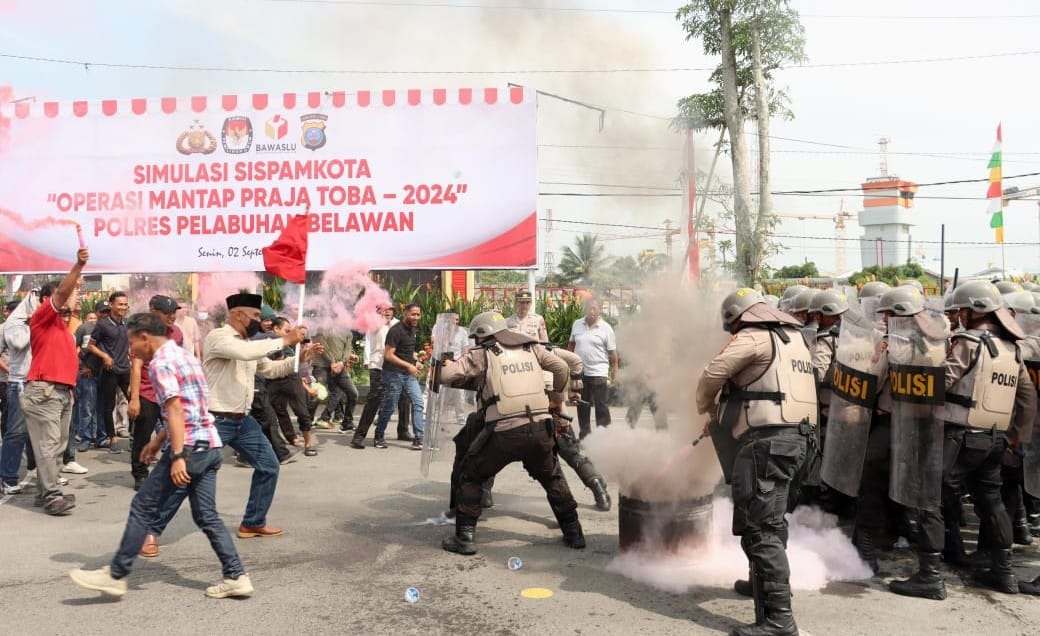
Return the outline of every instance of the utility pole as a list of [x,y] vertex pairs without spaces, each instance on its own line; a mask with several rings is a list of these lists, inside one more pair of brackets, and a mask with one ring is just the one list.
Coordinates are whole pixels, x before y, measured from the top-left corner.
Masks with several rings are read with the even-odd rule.
[[546,249],[544,253],[543,260],[546,277],[551,276],[555,268],[555,258],[551,240],[552,230],[552,224],[553,214],[552,209],[547,209],[545,219],[545,239]]

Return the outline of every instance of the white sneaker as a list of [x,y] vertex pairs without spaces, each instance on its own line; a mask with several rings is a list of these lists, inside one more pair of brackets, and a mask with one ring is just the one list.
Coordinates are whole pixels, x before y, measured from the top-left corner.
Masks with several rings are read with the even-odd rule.
[[208,587],[205,592],[206,596],[213,598],[242,597],[250,596],[255,591],[247,574],[242,574],[236,579],[223,579],[222,583]]
[[60,486],[65,486],[69,484],[69,483],[68,479],[59,475],[59,476],[57,481]]
[[97,570],[74,569],[69,571],[69,576],[77,585],[90,590],[98,591],[110,596],[121,597],[127,592],[127,584],[125,579],[116,579],[112,577],[109,565]]
[[61,472],[65,473],[76,474],[85,474],[89,472],[87,468],[79,464],[75,461],[71,461],[62,467]]
[[26,486],[31,485],[35,483],[37,479],[36,469],[32,469],[34,470],[27,471],[26,475],[21,483]]
[[22,484],[15,484],[11,485],[4,483],[0,483],[0,494],[5,495],[11,495],[20,494],[23,492],[23,488]]

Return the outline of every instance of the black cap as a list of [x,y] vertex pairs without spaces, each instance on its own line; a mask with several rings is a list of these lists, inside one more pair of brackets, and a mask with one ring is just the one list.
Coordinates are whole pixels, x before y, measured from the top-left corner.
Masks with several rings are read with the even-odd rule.
[[170,297],[163,295],[155,295],[149,300],[149,309],[157,310],[164,314],[168,315],[174,313],[181,308],[177,302]]
[[254,308],[260,310],[263,304],[263,300],[261,295],[249,293],[240,293],[226,297],[226,303],[229,310],[238,307]]
[[107,301],[99,301],[95,307],[95,313],[109,313],[111,310],[111,304]]
[[519,301],[522,300],[531,301],[533,297],[529,290],[521,290],[516,292],[515,299]]

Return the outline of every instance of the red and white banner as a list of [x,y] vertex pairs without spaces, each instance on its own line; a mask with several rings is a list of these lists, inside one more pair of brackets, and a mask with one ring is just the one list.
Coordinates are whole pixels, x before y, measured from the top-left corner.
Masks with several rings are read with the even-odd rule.
[[77,222],[92,253],[88,271],[123,272],[261,271],[264,267],[260,250],[279,235],[290,218],[310,207],[308,269],[320,270],[347,259],[378,269],[431,268],[528,268],[536,265],[536,110],[533,92],[514,87],[507,89],[452,89],[292,94],[5,104],[0,111],[0,217],[5,225],[0,242],[0,273],[65,271],[75,256]]

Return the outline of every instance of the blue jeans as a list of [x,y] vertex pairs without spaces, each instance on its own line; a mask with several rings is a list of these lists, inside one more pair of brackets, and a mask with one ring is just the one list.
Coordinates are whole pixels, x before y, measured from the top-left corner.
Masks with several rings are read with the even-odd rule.
[[23,387],[23,382],[9,381],[8,386],[6,432],[3,438],[3,444],[0,448],[0,481],[9,485],[17,484],[19,480],[19,471],[22,459],[28,439],[28,435],[25,418],[20,405],[20,398]]
[[73,415],[73,436],[79,441],[94,441],[97,437],[97,415],[98,381],[97,377],[84,377],[80,376],[77,381],[75,392],[76,402]]
[[[250,415],[246,415],[243,419],[237,420],[216,416],[215,422],[222,443],[233,448],[242,460],[254,467],[249,496],[241,525],[248,527],[262,527],[266,525],[266,517],[273,500],[280,468],[280,463],[268,439],[263,433],[259,423]],[[186,489],[177,488],[166,500],[152,526],[150,533],[160,536],[181,505],[188,493]]]
[[189,499],[194,522],[207,536],[214,551],[220,559],[224,578],[237,578],[245,572],[230,534],[218,515],[216,505],[216,477],[222,461],[222,449],[211,449],[207,446],[193,449],[185,458],[186,468],[191,480],[186,488],[176,488],[170,477],[171,462],[168,450],[162,454],[155,467],[131,502],[128,520],[118,549],[111,563],[111,572],[114,578],[120,579],[128,575],[149,530],[149,525],[155,518],[160,508],[174,493],[184,492]]
[[417,379],[408,374],[384,370],[381,376],[383,391],[383,395],[379,413],[376,424],[375,439],[383,439],[386,427],[393,412],[397,407],[402,390],[408,395],[412,404],[412,417],[413,435],[415,439],[420,440],[424,435],[423,412],[423,400],[422,391]]

